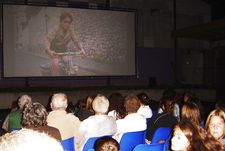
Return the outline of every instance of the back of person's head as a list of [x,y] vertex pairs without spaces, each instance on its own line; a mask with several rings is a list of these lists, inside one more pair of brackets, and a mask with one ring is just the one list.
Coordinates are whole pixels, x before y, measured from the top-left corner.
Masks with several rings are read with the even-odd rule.
[[216,107],[215,105],[216,109],[220,109],[224,111],[225,113],[225,101],[221,100],[220,100],[216,103]]
[[221,139],[225,139],[225,112],[223,110],[219,109],[216,109],[209,113],[207,120],[206,121],[205,128],[208,133],[212,135],[215,139],[219,140]]
[[72,101],[69,101],[67,106],[66,111],[69,113],[74,113],[75,107]]
[[92,103],[93,110],[95,111],[95,114],[101,113],[102,114],[106,114],[108,110],[109,105],[109,101],[108,100],[105,96],[98,94],[94,99]]
[[171,100],[174,100],[176,96],[176,91],[170,88],[168,89],[166,89],[163,91],[162,98],[167,98]]
[[96,141],[94,146],[95,150],[96,151],[119,151],[120,149],[119,143],[114,139],[112,137],[106,136],[104,137],[102,137]]
[[137,95],[137,96],[141,102],[141,104],[146,105],[148,105],[149,101],[149,98],[147,94],[143,92],[138,94]]
[[16,131],[9,133],[6,134],[0,137],[0,150],[3,151],[46,151],[63,151],[63,149],[60,143],[55,139],[44,133],[41,133],[36,131],[25,129],[21,129],[23,130]]
[[162,98],[160,103],[161,109],[162,107],[163,112],[167,112],[168,113],[173,114],[174,110],[175,102],[173,99],[168,98],[164,97],[166,98]]
[[181,110],[181,119],[184,120],[192,122],[192,123],[197,125],[200,126],[201,121],[201,117],[199,108],[197,104],[189,102],[188,102],[184,104]]
[[67,106],[67,98],[66,94],[62,93],[56,93],[55,95],[54,93],[51,99],[51,109],[54,110],[66,110]]
[[21,95],[23,96],[19,97],[18,101],[18,105],[20,109],[24,109],[22,108],[27,104],[31,103],[32,101],[31,97],[29,95],[25,94],[26,95]]
[[185,91],[183,95],[183,100],[184,104],[186,102],[192,102],[194,98],[194,94],[190,91]]
[[121,93],[115,92],[111,94],[110,93],[109,100],[110,104],[109,107],[109,111],[114,110],[118,110],[116,109],[120,108],[121,104],[123,107],[124,102],[124,98]]
[[124,98],[121,93],[115,92],[116,93],[112,93],[109,97],[109,101],[110,103],[109,107],[109,111],[115,110],[116,115],[116,119],[121,119],[125,117],[126,115],[126,111],[124,105]]
[[141,103],[140,105],[140,101],[137,96],[133,94],[129,94],[129,95],[125,97],[125,101],[124,104],[126,111],[128,114],[132,113],[136,113],[140,107]]
[[47,116],[48,114],[44,106],[41,104],[37,102],[36,102],[34,103],[33,103],[25,105],[23,112],[22,122],[22,126],[24,127],[31,126],[37,127],[39,126],[43,126],[47,125]]
[[89,95],[86,99],[85,105],[86,109],[90,111],[90,112],[94,112],[93,108],[92,107],[92,103],[94,99],[96,96],[97,95]]

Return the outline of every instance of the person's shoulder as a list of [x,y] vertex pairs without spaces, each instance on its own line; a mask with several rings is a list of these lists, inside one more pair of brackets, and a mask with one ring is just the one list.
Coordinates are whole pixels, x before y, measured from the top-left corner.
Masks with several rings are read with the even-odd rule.
[[47,125],[45,127],[50,130],[52,131],[56,131],[59,132],[59,130],[57,128]]
[[79,120],[79,118],[72,113],[67,113],[66,115],[67,117],[75,120]]
[[14,116],[15,115],[22,114],[22,111],[18,109],[19,110],[11,111],[9,114],[9,116]]

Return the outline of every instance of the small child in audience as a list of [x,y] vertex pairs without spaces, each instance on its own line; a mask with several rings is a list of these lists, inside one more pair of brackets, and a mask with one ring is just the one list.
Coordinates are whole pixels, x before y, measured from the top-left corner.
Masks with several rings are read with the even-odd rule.
[[97,140],[95,144],[95,151],[119,151],[120,149],[119,143],[114,139],[112,137],[106,136],[104,137],[103,137]]

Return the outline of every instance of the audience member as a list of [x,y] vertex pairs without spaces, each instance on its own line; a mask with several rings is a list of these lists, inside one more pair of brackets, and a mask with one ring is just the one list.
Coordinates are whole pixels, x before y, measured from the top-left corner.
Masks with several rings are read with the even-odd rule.
[[177,123],[177,119],[173,116],[174,106],[174,100],[173,100],[169,98],[162,98],[161,103],[161,105],[163,112],[152,116],[152,117],[148,123],[147,124],[147,129],[146,138],[148,142],[152,140],[152,137],[156,129],[160,127],[168,127],[173,128],[173,126]]
[[109,103],[108,99],[105,96],[101,95],[97,95],[93,101],[92,104],[93,109],[95,113],[95,115],[89,117],[83,121],[82,122],[80,126],[79,133],[79,134],[76,140],[76,150],[78,151],[82,151],[83,147],[87,140],[91,137],[95,137],[111,135],[115,134],[117,129],[116,124],[116,122],[114,118],[110,116],[106,115],[107,111],[108,111]]
[[206,131],[210,134],[224,146],[225,146],[225,113],[220,109],[215,109],[217,110],[213,110],[209,115],[207,119],[205,127]]
[[127,96],[126,95],[124,104],[127,114],[128,114],[124,119],[120,119],[116,121],[117,125],[117,133],[113,136],[119,143],[121,138],[124,133],[129,132],[139,131],[146,130],[146,121],[145,117],[137,113],[137,112],[140,107],[140,101],[137,96],[131,94]]
[[57,93],[53,95],[51,99],[51,108],[52,110],[47,117],[47,124],[50,126],[57,128],[60,132],[63,141],[64,140],[73,137],[77,138],[76,137],[80,126],[80,121],[76,116],[71,113],[67,113],[66,111],[67,105],[67,98],[66,94],[62,93]]
[[201,117],[199,107],[198,108],[197,104],[189,102],[188,102],[184,104],[181,110],[181,120],[184,120],[189,121],[193,124],[199,126],[200,126],[201,121]]
[[7,117],[6,118],[4,122],[2,127],[6,132],[9,131],[9,132],[13,130],[19,129],[23,126],[21,125],[22,117],[22,112],[25,105],[31,103],[32,101],[31,97],[28,95],[26,94],[19,97],[18,102],[18,109],[11,111]]
[[190,122],[186,121],[180,121],[175,127],[173,136],[171,140],[171,149],[175,151],[222,151],[222,147],[219,143],[219,142],[214,139],[212,139],[209,137],[208,137],[206,132],[194,125]]
[[[179,122],[180,120],[180,108],[177,102],[176,101],[176,95],[177,97],[176,91],[175,91],[172,89],[166,89],[163,91],[162,98],[166,98],[170,100],[173,100],[174,101],[174,105],[173,114]],[[161,101],[160,103],[158,113],[162,113],[163,111],[161,105],[162,107]]]
[[118,142],[114,139],[113,138],[108,136],[103,136],[105,137],[102,137],[96,141],[94,146],[95,150],[96,151],[120,151],[120,146]]
[[78,118],[82,121],[86,119],[90,116],[94,115],[94,111],[92,107],[92,103],[94,99],[96,96],[97,95],[92,95],[88,96],[85,100],[81,100],[79,103],[78,107],[79,109],[77,110],[79,110],[77,114],[76,114]]
[[127,115],[124,105],[124,96],[123,98],[122,94],[118,93],[112,93],[109,97],[109,103],[110,101],[109,109],[110,113],[109,111],[108,115],[113,117],[115,120],[122,119]]
[[141,100],[145,100],[148,104],[150,108],[150,109],[153,111],[151,112],[156,114],[158,110],[159,104],[159,102],[154,100],[150,98],[149,97],[146,93],[142,92],[142,93],[137,94],[137,97]]
[[61,136],[59,130],[53,127],[47,125],[47,116],[48,114],[44,106],[37,102],[33,103],[25,105],[23,112],[22,125],[25,128],[35,130],[41,132],[47,133],[48,134],[56,139],[61,142]]
[[138,99],[139,99],[141,104],[139,109],[138,109],[137,113],[144,116],[146,118],[151,118],[152,116],[152,111],[148,104],[149,102],[148,103],[149,100],[146,93],[144,96],[143,94],[141,98],[139,93],[139,98],[137,94]]
[[22,129],[22,130],[9,133],[6,134],[1,137],[0,138],[0,150],[3,151],[46,151],[63,151],[63,149],[60,143],[53,138],[46,134],[31,130],[27,129]]
[[224,110],[222,111],[225,112],[225,101],[221,100],[219,100],[216,104],[215,108],[218,109]]
[[69,113],[75,114],[75,107],[72,101],[68,101],[68,106],[67,104],[66,112]]
[[183,104],[188,102],[192,102],[194,98],[194,94],[190,91],[185,91],[183,95],[183,101],[182,99],[183,103]]

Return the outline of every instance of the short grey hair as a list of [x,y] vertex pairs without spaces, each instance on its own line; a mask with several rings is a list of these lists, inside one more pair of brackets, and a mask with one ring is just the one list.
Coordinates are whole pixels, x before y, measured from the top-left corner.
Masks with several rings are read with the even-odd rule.
[[93,110],[98,113],[104,113],[104,114],[108,111],[109,105],[109,100],[104,96],[99,94],[99,95],[96,96],[92,103]]
[[55,95],[54,93],[51,99],[51,106],[52,110],[65,109],[67,108],[67,101],[68,103],[66,94],[62,93],[56,93]]

